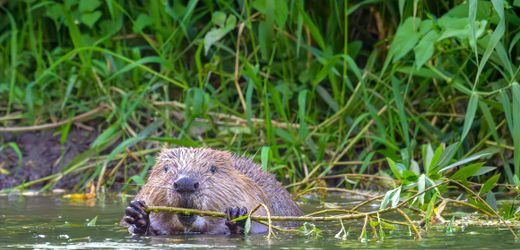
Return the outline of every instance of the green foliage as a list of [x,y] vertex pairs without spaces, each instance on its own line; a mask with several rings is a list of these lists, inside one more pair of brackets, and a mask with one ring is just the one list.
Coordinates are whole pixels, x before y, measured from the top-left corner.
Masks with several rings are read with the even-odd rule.
[[[31,125],[69,119],[71,114],[81,114],[101,105],[110,107],[95,127],[99,135],[88,152],[66,168],[65,174],[80,170],[95,179],[106,166],[81,167],[89,157],[94,157],[111,145],[107,163],[127,148],[137,151],[160,148],[160,143],[194,146],[209,146],[241,153],[255,153],[263,168],[274,172],[288,183],[333,173],[390,173],[402,184],[385,199],[390,206],[409,189],[423,190],[446,178],[485,183],[481,189],[482,195],[489,194],[497,182],[520,185],[520,88],[518,84],[520,27],[517,2],[461,0],[438,3],[434,1],[276,1],[272,0],[224,1],[132,1],[68,0],[64,1],[7,1],[0,4],[0,111],[2,118],[17,112],[24,118],[16,122],[0,119],[2,126]],[[421,204],[429,204],[435,190],[418,197]],[[125,183],[142,183],[142,175],[126,178]],[[65,139],[70,126],[61,130]],[[345,161],[362,162],[353,167]]]
[[[459,144],[457,143],[444,148],[441,144],[434,152],[430,144],[422,145],[422,151],[423,167],[413,160],[410,164],[402,163],[397,163],[389,158],[386,159],[394,177],[398,180],[401,185],[394,189],[387,191],[381,203],[380,208],[383,209],[390,203],[392,207],[396,207],[402,198],[411,196],[416,193],[420,193],[412,202],[419,201],[419,206],[430,203],[434,198],[436,193],[441,193],[441,190],[447,189],[445,184],[427,191],[427,188],[436,186],[447,179],[466,183],[469,178],[480,176],[493,170],[495,168],[483,167],[484,162],[470,163],[474,161],[489,158],[497,152],[496,148],[489,148],[454,162],[450,163],[454,153]],[[494,196],[491,190],[495,187],[500,175],[498,174],[488,179],[481,188],[479,193],[484,194],[492,201]],[[460,168],[454,172],[453,170],[458,167]]]

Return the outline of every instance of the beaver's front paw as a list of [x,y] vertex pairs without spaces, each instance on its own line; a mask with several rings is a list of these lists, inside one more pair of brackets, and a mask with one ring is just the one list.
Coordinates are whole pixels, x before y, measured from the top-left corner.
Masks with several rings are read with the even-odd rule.
[[124,221],[130,224],[129,231],[130,233],[138,235],[143,235],[147,233],[150,223],[149,217],[149,213],[144,210],[147,207],[144,201],[133,200],[125,210],[125,214]]
[[242,234],[244,231],[245,224],[246,220],[245,219],[233,222],[231,221],[234,219],[244,216],[248,214],[247,208],[243,207],[242,208],[236,207],[230,207],[225,210],[225,213],[227,216],[225,224],[229,229],[231,234]]

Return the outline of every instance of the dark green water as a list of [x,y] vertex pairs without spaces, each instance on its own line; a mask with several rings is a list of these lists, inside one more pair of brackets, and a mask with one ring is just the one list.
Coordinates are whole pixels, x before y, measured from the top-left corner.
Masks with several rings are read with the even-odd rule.
[[[300,235],[279,234],[278,239],[267,240],[264,235],[256,235],[247,237],[233,236],[198,235],[163,237],[155,237],[133,238],[125,230],[117,225],[127,203],[117,197],[105,198],[104,202],[97,201],[85,202],[74,202],[64,199],[59,196],[0,196],[0,248],[75,249],[109,248],[127,249],[181,248],[250,249],[274,248],[291,249],[378,248],[404,249],[425,248],[439,249],[443,248],[520,249],[520,241],[515,241],[509,231],[492,228],[468,227],[463,232],[459,230],[449,236],[442,230],[433,230],[423,234],[424,239],[419,241],[414,240],[409,235],[408,229],[404,227],[394,231],[386,231],[386,239],[382,241],[370,240],[364,243],[357,239],[359,235],[361,222],[353,222],[345,226],[351,228],[351,233],[347,241],[333,238],[340,226],[336,223],[318,225],[323,231],[322,236],[317,238]],[[308,212],[317,209],[318,203],[312,201],[303,208]],[[87,226],[88,221],[97,216],[96,226]],[[332,197],[331,199],[344,200],[344,198]]]

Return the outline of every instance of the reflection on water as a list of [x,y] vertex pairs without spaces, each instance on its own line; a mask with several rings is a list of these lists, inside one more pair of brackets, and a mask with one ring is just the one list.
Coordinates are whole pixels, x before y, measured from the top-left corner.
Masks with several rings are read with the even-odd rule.
[[[424,234],[424,239],[420,241],[414,241],[410,236],[408,228],[402,227],[394,231],[386,231],[386,240],[379,242],[370,239],[367,243],[360,242],[357,238],[360,231],[360,222],[354,222],[344,225],[351,230],[348,240],[341,240],[333,237],[341,228],[335,223],[317,225],[323,230],[323,236],[318,238],[291,234],[279,234],[277,239],[266,240],[265,235],[254,235],[249,237],[212,235],[181,235],[169,237],[149,237],[135,238],[129,235],[125,228],[118,227],[118,223],[122,215],[127,202],[116,196],[105,197],[104,201],[89,201],[75,202],[63,199],[59,196],[0,196],[0,248],[72,249],[95,248],[149,249],[156,248],[211,248],[215,249],[244,248],[264,248],[268,247],[289,249],[310,248],[417,248],[421,247],[436,248],[456,247],[473,248],[487,248],[520,249],[520,241],[515,241],[507,230],[501,230],[494,228],[470,228],[447,235],[444,230],[433,230]],[[303,208],[308,212],[316,209],[320,204],[311,200]],[[339,204],[344,205],[350,203],[340,196],[330,196],[329,199],[335,201]],[[88,222],[97,216],[96,226],[87,226]]]

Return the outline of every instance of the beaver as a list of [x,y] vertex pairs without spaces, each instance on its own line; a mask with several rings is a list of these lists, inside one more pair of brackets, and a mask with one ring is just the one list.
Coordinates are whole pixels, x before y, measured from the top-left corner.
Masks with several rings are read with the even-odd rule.
[[[188,233],[235,234],[244,233],[245,220],[231,222],[231,220],[247,214],[259,204],[265,204],[271,215],[282,216],[298,216],[303,215],[302,211],[287,191],[270,173],[264,172],[260,166],[247,157],[238,156],[225,151],[220,151],[207,148],[189,148],[180,147],[171,149],[163,149],[156,158],[156,162],[147,181],[126,209],[122,224],[127,226],[130,233],[137,235],[167,235]],[[147,206],[166,206],[225,212],[228,218],[203,217],[195,215],[185,215],[165,213],[148,213],[144,211]],[[258,233],[267,232],[267,227],[254,221],[251,225],[251,233]],[[267,215],[265,209],[261,206],[252,215]],[[285,227],[291,224],[280,224]]]

